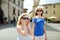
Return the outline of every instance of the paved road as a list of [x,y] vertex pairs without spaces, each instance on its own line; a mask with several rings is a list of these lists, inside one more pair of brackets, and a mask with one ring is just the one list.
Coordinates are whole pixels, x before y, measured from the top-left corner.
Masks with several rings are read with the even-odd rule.
[[[10,24],[11,25],[0,25],[0,40],[16,40],[17,38],[17,34],[16,27]],[[46,23],[45,28],[46,26],[47,32],[47,34],[48,40],[60,40],[60,24],[50,23]]]
[[16,40],[17,36],[16,27],[11,25],[1,25],[0,28],[0,40]]
[[46,27],[47,31],[48,40],[60,40],[60,24],[52,23],[47,23]]

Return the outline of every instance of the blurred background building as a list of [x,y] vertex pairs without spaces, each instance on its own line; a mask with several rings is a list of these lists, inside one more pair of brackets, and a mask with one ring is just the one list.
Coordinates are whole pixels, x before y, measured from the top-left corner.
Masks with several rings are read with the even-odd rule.
[[[41,6],[45,7],[43,8],[44,12],[43,17],[45,17],[47,22],[60,23],[60,0],[49,0],[51,1],[45,0],[46,1],[43,0],[40,1],[40,6]],[[43,1],[43,3],[41,2]]]
[[[24,0],[0,0],[0,24],[4,22],[9,22],[7,23],[13,22],[14,18],[17,22],[18,16],[22,13],[27,13],[28,8],[27,10],[27,8],[23,8],[24,2]],[[30,11],[29,14],[32,19],[35,15],[35,8],[38,6],[43,6],[44,8],[43,7],[44,12],[43,17],[45,17],[45,18],[53,16],[58,17],[60,18],[60,0],[49,0],[51,1],[45,0],[33,0],[33,5],[31,13]]]
[[33,8],[31,12],[29,13],[31,18],[35,16],[35,9],[38,5],[39,7],[39,1],[41,0],[32,0],[34,1],[33,4]]
[[43,6],[43,7],[44,12],[43,17],[47,18],[46,17],[56,16],[54,17],[60,17],[60,0],[49,0],[51,1],[47,0],[34,0],[33,10],[29,13],[32,18],[35,14],[34,11],[37,6]]
[[13,21],[13,18],[16,19],[17,22],[18,17],[23,11],[23,6],[24,0],[0,0],[0,24],[6,21],[7,22],[9,23]]
[[27,8],[23,8],[23,13],[27,13],[28,9]]
[[[50,0],[50,2],[47,0],[43,3],[45,4],[41,4],[39,5],[45,7],[43,8],[44,12],[44,15],[42,15],[46,18],[47,17],[55,16],[56,17],[60,17],[60,1],[59,0],[55,0],[55,1]],[[41,2],[41,1],[40,0],[40,2]]]

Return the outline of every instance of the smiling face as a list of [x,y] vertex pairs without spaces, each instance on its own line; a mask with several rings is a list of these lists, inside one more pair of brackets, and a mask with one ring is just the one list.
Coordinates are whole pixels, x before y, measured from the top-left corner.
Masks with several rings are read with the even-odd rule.
[[38,8],[36,11],[37,16],[38,15],[41,15],[41,17],[43,12],[42,8]]

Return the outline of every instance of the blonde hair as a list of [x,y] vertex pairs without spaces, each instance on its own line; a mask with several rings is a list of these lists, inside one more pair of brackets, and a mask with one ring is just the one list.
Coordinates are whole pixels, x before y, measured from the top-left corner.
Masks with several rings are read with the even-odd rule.
[[[17,25],[21,25],[21,18],[26,15],[29,15],[26,13],[22,13],[18,18]],[[29,16],[28,18],[30,19]]]
[[37,11],[40,7],[42,11],[41,17],[43,14],[43,6],[37,6],[35,10],[35,16],[37,15]]
[[37,9],[41,8],[43,11],[43,6],[37,6],[35,9],[35,13],[37,10]]

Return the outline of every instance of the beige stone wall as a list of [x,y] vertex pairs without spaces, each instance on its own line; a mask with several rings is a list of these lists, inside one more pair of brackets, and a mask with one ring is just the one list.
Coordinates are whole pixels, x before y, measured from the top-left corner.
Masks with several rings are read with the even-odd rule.
[[60,4],[56,4],[56,10],[55,8],[56,12],[56,16],[59,17],[60,17]]
[[8,0],[3,0],[2,3],[1,7],[3,11],[4,15],[4,17],[7,17],[8,19]]
[[[44,5],[43,4],[44,10],[44,15],[42,16],[47,17],[53,16],[60,17],[60,4],[47,4],[49,5]],[[53,6],[55,5],[55,9]],[[46,15],[46,11],[48,12]],[[47,6],[47,8],[46,10],[46,6]],[[55,15],[54,13],[55,10]]]
[[38,5],[39,7],[39,1],[41,0],[34,0],[33,8],[32,17],[36,16],[35,15],[35,9]]
[[[2,4],[1,6],[4,13],[4,17],[6,17],[9,18],[10,21],[13,20],[13,8],[15,8],[15,18],[17,22],[17,18],[18,18],[18,10],[20,10],[20,14],[21,14],[21,12],[23,10],[23,6],[21,7],[21,5],[24,5],[21,2],[23,2],[22,0],[20,0],[20,6],[18,6],[18,2],[19,2],[19,0],[15,0],[15,4],[13,3],[13,0],[11,0],[9,1],[9,4],[8,4],[8,0],[4,0],[2,1]],[[8,17],[8,14],[9,14],[9,17]],[[8,5],[10,5],[8,6]],[[7,20],[8,21],[8,19]],[[10,18],[9,18],[10,17]]]
[[[50,4],[49,6],[47,5],[42,6],[44,7],[43,10],[44,11],[43,15],[44,17],[48,17],[52,15],[52,6]],[[47,10],[47,14],[46,13]],[[47,9],[46,8],[47,6]]]

